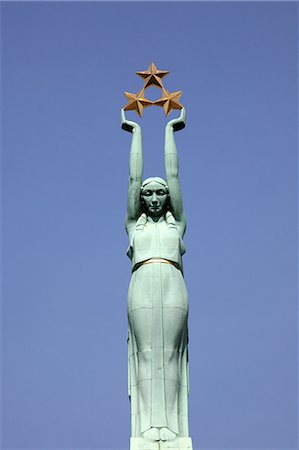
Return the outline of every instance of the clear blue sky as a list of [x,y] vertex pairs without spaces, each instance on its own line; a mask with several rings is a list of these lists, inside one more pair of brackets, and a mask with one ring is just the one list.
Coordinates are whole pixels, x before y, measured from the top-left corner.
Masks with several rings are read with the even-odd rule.
[[[177,135],[184,206],[188,222],[184,263],[190,299],[190,429],[195,449],[296,449],[297,386],[296,308],[297,110],[297,2],[104,3],[100,2],[2,2],[3,224],[3,304],[2,308],[3,352],[2,358],[3,396],[2,449],[129,449],[129,404],[127,396],[126,298],[131,266],[125,254],[127,239],[124,228],[130,135],[120,130],[120,109],[126,102],[123,91],[137,92],[143,84],[136,71],[146,70],[151,62],[171,73],[164,79],[167,90],[184,90],[181,100],[187,111],[187,127]],[[142,124],[144,135],[145,176],[163,175],[163,131],[166,121],[162,108],[147,108],[141,121],[131,113]],[[160,91],[151,89],[148,96],[157,97]]]

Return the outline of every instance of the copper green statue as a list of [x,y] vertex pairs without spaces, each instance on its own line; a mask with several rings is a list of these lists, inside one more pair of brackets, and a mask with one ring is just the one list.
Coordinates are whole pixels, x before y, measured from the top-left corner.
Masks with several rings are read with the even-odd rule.
[[[179,118],[169,121],[165,129],[165,164],[166,180],[159,177],[154,177],[143,180],[142,130],[137,123],[127,120],[123,108],[121,116],[123,129],[132,133],[126,228],[129,239],[128,255],[132,262],[132,276],[129,287],[128,298],[128,387],[131,406],[131,449],[163,448],[149,445],[153,443],[173,442],[173,448],[192,448],[188,427],[188,394],[189,390],[188,371],[188,297],[183,274],[182,256],[185,252],[183,238],[186,227],[178,171],[178,156],[174,136],[174,132],[185,127],[185,111],[183,107]],[[148,446],[137,446],[143,442],[149,442]]]

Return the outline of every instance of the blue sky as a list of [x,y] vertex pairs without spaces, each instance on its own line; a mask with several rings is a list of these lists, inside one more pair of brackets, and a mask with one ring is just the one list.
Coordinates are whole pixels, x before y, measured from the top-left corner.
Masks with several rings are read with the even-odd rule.
[[[138,92],[143,81],[134,74],[155,62],[158,68],[171,71],[163,81],[168,90],[183,90],[181,100],[187,111],[187,127],[176,135],[180,159],[180,172],[187,226],[184,266],[190,301],[190,429],[194,449],[295,449],[297,445],[297,310],[296,299],[297,273],[297,50],[297,3],[289,2],[2,2],[2,126],[3,130],[2,183],[3,202],[2,401],[2,449],[129,449],[129,404],[127,396],[126,300],[131,266],[125,254],[127,240],[124,227],[130,136],[120,129],[120,109],[126,102],[123,91]],[[127,115],[143,125],[145,176],[163,176],[163,143],[166,120],[162,108],[147,108],[141,121],[134,112]],[[154,88],[147,91],[150,98],[157,98],[160,92]]]

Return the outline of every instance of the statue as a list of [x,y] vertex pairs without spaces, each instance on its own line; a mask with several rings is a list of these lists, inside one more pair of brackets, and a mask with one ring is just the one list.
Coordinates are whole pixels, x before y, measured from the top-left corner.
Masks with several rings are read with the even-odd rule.
[[[156,445],[173,442],[172,448],[193,449],[188,428],[188,394],[189,390],[188,371],[188,297],[183,274],[182,256],[185,252],[183,238],[186,227],[178,171],[178,156],[174,136],[174,132],[185,127],[185,109],[181,106],[180,117],[167,122],[165,133],[165,163],[166,181],[158,176],[143,180],[142,132],[140,125],[126,119],[124,108],[121,114],[122,128],[132,134],[130,154],[130,170],[126,227],[129,239],[128,255],[132,262],[132,276],[129,287],[128,298],[128,388],[131,405],[131,450],[165,448]],[[142,89],[139,98],[147,106]],[[135,98],[136,111],[140,113],[138,102]],[[160,106],[165,106],[165,102],[160,101]],[[167,96],[168,91],[164,90],[163,95]]]

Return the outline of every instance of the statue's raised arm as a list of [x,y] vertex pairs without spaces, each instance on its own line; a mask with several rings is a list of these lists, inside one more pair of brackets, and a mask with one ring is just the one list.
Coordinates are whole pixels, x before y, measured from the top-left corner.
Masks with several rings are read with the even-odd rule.
[[180,117],[172,120],[167,123],[165,130],[165,166],[166,178],[169,191],[170,203],[170,209],[178,225],[181,236],[184,234],[186,226],[186,220],[183,211],[182,197],[179,178],[179,168],[178,155],[175,141],[174,132],[183,129],[185,126],[185,121],[186,115],[185,110],[183,107]]
[[132,121],[126,120],[124,109],[121,109],[121,125],[124,130],[132,133],[132,138],[130,152],[128,197],[127,206],[126,227],[129,234],[134,227],[136,222],[142,211],[140,196],[140,190],[142,181],[143,171],[142,137],[142,131],[140,125]]

